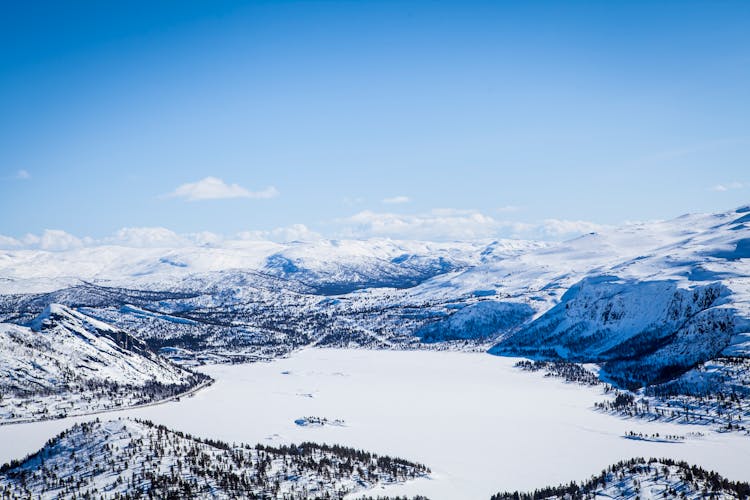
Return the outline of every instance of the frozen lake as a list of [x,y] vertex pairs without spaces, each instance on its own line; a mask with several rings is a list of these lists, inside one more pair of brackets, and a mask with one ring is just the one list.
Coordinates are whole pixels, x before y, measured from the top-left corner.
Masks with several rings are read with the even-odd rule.
[[[750,481],[750,438],[737,435],[710,433],[707,428],[625,420],[591,411],[594,402],[603,399],[599,389],[586,388],[512,368],[516,360],[476,353],[343,350],[310,349],[271,363],[205,367],[205,371],[218,380],[213,386],[179,402],[98,415],[102,420],[123,415],[149,419],[177,430],[230,442],[271,443],[311,441],[337,443],[422,462],[433,469],[432,478],[375,491],[371,494],[423,494],[433,499],[485,499],[499,490],[527,489],[586,478],[612,463],[635,456],[672,457],[718,471],[730,479]],[[41,447],[45,441],[76,421],[94,418],[78,418],[0,427],[0,462],[21,457]],[[628,440],[621,437],[628,430],[647,433],[678,434],[701,430],[707,436],[678,443],[658,443]],[[301,427],[293,422],[305,415],[345,420],[345,426]]]

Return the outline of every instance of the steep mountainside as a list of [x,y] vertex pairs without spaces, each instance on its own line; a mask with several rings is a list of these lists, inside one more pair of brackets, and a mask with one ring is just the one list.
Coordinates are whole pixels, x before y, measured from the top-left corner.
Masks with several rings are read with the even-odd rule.
[[531,322],[505,338],[489,352],[496,354],[529,356],[534,358],[603,363],[603,374],[620,385],[634,387],[664,382],[719,356],[750,356],[750,257],[744,253],[750,237],[747,208],[735,212],[713,216],[687,216],[673,222],[672,227],[683,227],[680,239],[627,260],[593,271],[566,289],[558,303]]
[[0,323],[0,419],[6,421],[56,417],[148,402],[179,394],[205,381],[207,377],[186,371],[151,351],[143,341],[122,330],[59,304],[51,304],[27,326]]
[[624,385],[648,385],[669,379],[691,367],[719,355],[731,343],[735,320],[733,310],[723,308],[732,292],[718,282],[686,289],[679,288],[677,281],[644,281],[622,280],[615,277],[603,276],[598,278],[585,279],[572,287],[564,294],[560,303],[541,317],[490,351],[497,354],[507,354],[582,362],[603,363],[604,374]]
[[315,498],[342,498],[346,493],[383,484],[399,482],[428,475],[429,471],[425,466],[397,458],[376,455],[349,448],[308,443],[280,447],[239,445],[197,438],[143,421],[117,420],[77,424],[51,440],[39,451],[23,460],[4,465],[0,469],[0,498],[63,498],[279,498],[292,499]]

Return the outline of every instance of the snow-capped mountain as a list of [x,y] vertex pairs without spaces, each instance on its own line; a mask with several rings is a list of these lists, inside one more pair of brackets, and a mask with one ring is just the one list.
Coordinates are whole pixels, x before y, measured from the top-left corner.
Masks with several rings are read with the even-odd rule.
[[[750,344],[750,207],[719,214],[689,215],[669,221],[632,224],[558,243],[512,242],[507,241],[440,244],[375,240],[279,244],[238,242],[224,247],[147,248],[93,247],[63,252],[17,251],[0,255],[4,294],[0,296],[0,416],[5,422],[58,417],[150,403],[174,397],[208,382],[206,377],[177,366],[278,358],[304,347],[356,347],[398,349],[468,349],[545,361],[551,372],[592,386],[601,385],[605,401],[595,402],[596,411],[669,423],[704,424],[723,431],[748,432]],[[142,491],[167,494],[173,488],[202,487],[181,474],[176,460],[158,455],[185,436],[126,423],[122,429],[103,424],[71,431],[76,440],[57,442],[76,449],[102,449],[102,460],[116,468],[111,476],[76,459],[87,475],[67,474],[65,482],[52,483],[35,458],[5,469],[4,487],[34,496],[58,491],[74,483],[92,491],[132,492],[134,483],[154,480]],[[695,497],[716,484],[716,477],[692,470],[692,480],[680,463],[628,462],[601,481],[576,485],[577,491],[630,496],[636,483],[642,496],[673,491]],[[335,469],[339,482],[319,479],[311,468],[290,483],[287,450],[277,450],[279,467],[264,465],[291,496],[344,491],[418,473],[416,464],[399,476],[342,475],[328,449],[314,448],[319,465]],[[117,446],[103,434],[134,443],[130,449],[163,440],[142,461],[150,476],[118,470]],[[265,484],[254,467],[269,462],[255,447],[240,468],[252,492],[262,492]],[[179,442],[182,450],[198,446],[211,462],[227,463],[225,444]],[[238,495],[229,476],[212,490],[226,496]],[[720,482],[720,489],[729,499],[745,486]],[[553,497],[572,493],[567,487],[546,489]],[[225,477],[223,471],[208,467],[207,478]],[[40,454],[53,457],[56,447]]]
[[0,324],[0,408],[2,420],[18,420],[56,417],[148,402],[184,392],[207,378],[187,371],[151,351],[143,341],[122,330],[62,305],[51,304],[27,326],[4,323]]
[[[368,345],[378,347],[402,346],[420,341],[412,333],[433,316],[444,318],[444,312],[424,308],[424,300],[404,301],[403,291],[437,275],[456,274],[459,270],[513,256],[532,248],[546,247],[542,243],[506,240],[484,243],[433,243],[372,240],[364,241],[323,241],[282,245],[263,242],[234,242],[225,248],[205,247],[167,249],[107,247],[79,249],[67,252],[15,251],[4,254],[5,290],[33,291],[42,286],[52,289],[41,293],[0,295],[0,319],[26,323],[53,301],[80,308],[122,328],[137,332],[155,348],[163,347],[218,352],[223,359],[241,354],[247,359],[277,355],[303,345]],[[507,321],[495,314],[477,323],[483,325],[481,334],[496,330],[497,321]]]
[[[482,260],[487,244],[483,242],[438,243],[374,239],[365,241],[353,240],[325,240],[280,244],[263,241],[231,241],[215,246],[169,247],[94,246],[60,252],[37,250],[11,250],[0,252],[0,293],[49,292],[85,282],[114,287],[162,290],[171,288],[184,279],[199,275],[230,271],[247,271],[297,282],[296,286],[308,286],[320,293],[343,293],[362,288],[387,286],[396,287],[412,286],[441,273],[474,265]],[[509,240],[493,246],[495,254],[513,253],[539,244],[531,242]]]
[[604,363],[604,375],[625,386],[649,385],[671,379],[689,369],[717,356],[750,356],[750,253],[746,250],[750,237],[750,218],[746,207],[733,212],[708,216],[687,216],[659,225],[670,238],[663,238],[659,247],[641,250],[630,258],[597,267],[565,289],[558,303],[506,338],[492,349],[492,353]]
[[718,356],[746,356],[750,354],[750,207],[724,213],[681,216],[675,220],[632,224],[558,243],[515,242],[431,243],[382,240],[294,242],[285,245],[265,242],[233,242],[221,247],[150,248],[90,247],[65,252],[7,251],[0,260],[6,289],[30,291],[42,284],[55,290],[0,296],[0,319],[26,324],[51,301],[73,306],[133,333],[178,361],[274,357],[305,345],[395,348],[489,348],[492,353],[602,363],[602,374],[621,386],[637,386],[666,381]]
[[350,448],[306,443],[276,447],[260,445],[232,445],[218,441],[201,439],[143,421],[127,420],[112,420],[103,422],[97,421],[75,425],[52,439],[38,452],[26,458],[0,467],[0,497],[5,498],[37,498],[46,499],[69,498],[278,498],[293,499],[316,498],[340,498],[353,491],[426,476],[430,471],[425,466],[397,458],[376,455]]

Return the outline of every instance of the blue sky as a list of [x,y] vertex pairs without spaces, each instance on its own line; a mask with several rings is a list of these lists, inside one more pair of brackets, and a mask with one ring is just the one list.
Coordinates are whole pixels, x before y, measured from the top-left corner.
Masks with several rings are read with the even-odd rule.
[[685,212],[726,210],[750,201],[750,7],[749,1],[662,2],[181,2],[5,2],[0,17],[0,179],[0,233],[17,239],[52,228],[101,239],[124,227],[163,227],[181,233],[208,231],[231,235],[241,231],[272,232],[293,225],[330,236],[454,237],[556,235],[540,227],[552,219],[573,228],[676,216]]

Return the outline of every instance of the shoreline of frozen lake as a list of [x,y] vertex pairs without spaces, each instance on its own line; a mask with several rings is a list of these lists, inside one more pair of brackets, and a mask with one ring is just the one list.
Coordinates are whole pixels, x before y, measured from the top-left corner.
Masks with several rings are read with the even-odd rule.
[[[335,443],[425,463],[433,470],[432,478],[374,490],[372,495],[425,495],[434,500],[456,498],[483,499],[500,490],[524,490],[587,478],[619,460],[637,456],[677,458],[719,472],[729,479],[750,481],[750,438],[736,434],[717,434],[704,427],[624,419],[592,411],[593,403],[604,398],[600,388],[584,387],[513,368],[515,359],[460,352],[308,349],[269,363],[206,366],[201,369],[216,379],[216,384],[180,401],[143,408],[59,420],[0,426],[0,464],[40,449],[47,440],[77,421],[127,416],[147,419],[197,436],[234,442],[275,444],[306,441]],[[622,435],[631,430],[648,434],[686,434],[694,430],[707,435],[673,444],[625,439]],[[346,421],[346,426],[298,426],[294,421],[307,416]]]

